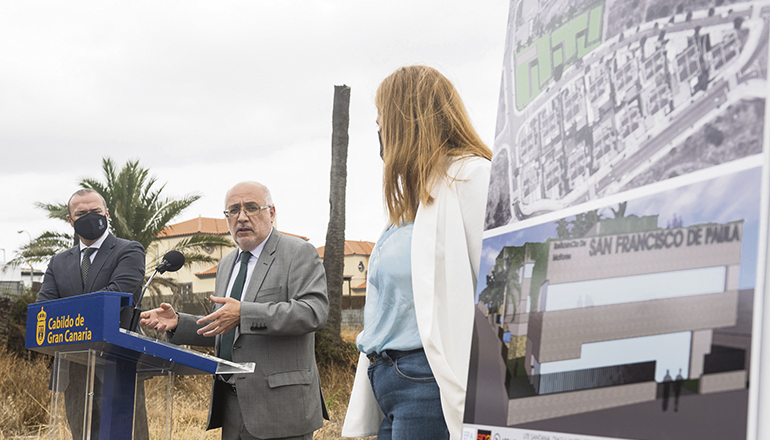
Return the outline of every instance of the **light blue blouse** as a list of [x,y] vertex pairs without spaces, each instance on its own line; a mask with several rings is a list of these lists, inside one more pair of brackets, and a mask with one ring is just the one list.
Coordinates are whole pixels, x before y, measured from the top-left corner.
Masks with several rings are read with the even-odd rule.
[[364,311],[364,330],[357,336],[357,348],[365,354],[380,353],[385,350],[398,350],[405,351],[421,348],[422,344],[418,330],[412,290],[411,257],[411,247],[413,223],[408,223],[401,227],[391,227],[380,237],[371,254],[369,267],[367,296]]

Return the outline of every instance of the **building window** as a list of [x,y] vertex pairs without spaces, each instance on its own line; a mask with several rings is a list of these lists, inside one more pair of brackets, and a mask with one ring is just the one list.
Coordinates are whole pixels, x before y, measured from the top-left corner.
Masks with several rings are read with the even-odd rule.
[[180,283],[179,285],[180,293],[183,298],[189,298],[192,294],[192,283]]

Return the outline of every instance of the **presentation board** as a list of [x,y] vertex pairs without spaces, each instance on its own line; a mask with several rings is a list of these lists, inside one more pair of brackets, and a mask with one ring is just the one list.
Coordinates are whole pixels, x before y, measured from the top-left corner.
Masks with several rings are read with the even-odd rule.
[[464,439],[650,439],[757,438],[764,280],[766,263],[768,176],[765,132],[770,1],[561,0],[511,1],[476,304],[476,313],[464,425]]

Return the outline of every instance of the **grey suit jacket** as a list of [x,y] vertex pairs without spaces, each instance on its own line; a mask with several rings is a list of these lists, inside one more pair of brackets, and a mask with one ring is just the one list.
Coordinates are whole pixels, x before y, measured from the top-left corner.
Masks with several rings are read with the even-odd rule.
[[[134,302],[138,299],[141,292],[145,271],[145,251],[140,243],[115,237],[111,232],[108,235],[94,258],[85,285],[82,284],[80,268],[80,253],[79,244],[52,257],[48,265],[41,288],[37,296],[36,302],[46,301],[100,291],[109,291],[131,293],[134,297]],[[127,328],[131,318],[131,307],[124,307],[121,311],[120,323],[122,328]]]
[[[284,235],[273,229],[258,260],[250,281],[242,296],[240,325],[237,331],[232,353],[234,362],[255,362],[256,366],[254,374],[234,374],[239,404],[245,425],[251,435],[260,438],[275,438],[304,435],[322,427],[323,406],[314,349],[314,333],[325,325],[328,313],[328,301],[324,268],[315,248],[304,240]],[[181,313],[171,343],[197,345],[215,345],[218,356],[220,336],[213,338],[196,335],[198,317]],[[214,378],[207,429],[219,428],[225,415],[221,411],[222,393],[226,392],[222,381]],[[224,257],[219,263],[215,287],[217,296],[224,298],[237,254],[237,250]]]

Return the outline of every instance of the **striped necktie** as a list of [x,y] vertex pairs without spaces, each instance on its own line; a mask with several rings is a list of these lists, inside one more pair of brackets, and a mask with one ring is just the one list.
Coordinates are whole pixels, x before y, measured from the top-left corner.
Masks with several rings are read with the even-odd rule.
[[99,249],[97,248],[85,248],[83,252],[84,253],[83,258],[81,264],[81,276],[84,287],[88,277],[89,270],[91,265],[91,255]]

